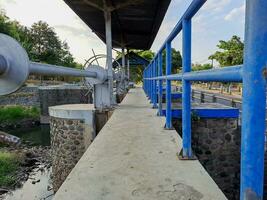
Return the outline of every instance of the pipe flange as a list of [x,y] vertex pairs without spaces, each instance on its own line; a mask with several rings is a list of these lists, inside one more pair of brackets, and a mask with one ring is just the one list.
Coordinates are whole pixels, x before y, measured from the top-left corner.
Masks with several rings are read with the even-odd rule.
[[24,84],[28,77],[29,73],[29,59],[27,54],[23,47],[14,39],[9,36],[0,33],[0,54],[4,57],[7,62],[8,66],[5,71],[5,72],[0,75],[0,95],[6,95],[12,93],[16,91]]
[[85,79],[88,84],[92,85],[101,84],[107,80],[107,70],[106,70],[100,66],[96,65],[91,65],[88,67],[84,69],[88,71],[94,72],[98,75],[97,76],[96,78],[86,77]]

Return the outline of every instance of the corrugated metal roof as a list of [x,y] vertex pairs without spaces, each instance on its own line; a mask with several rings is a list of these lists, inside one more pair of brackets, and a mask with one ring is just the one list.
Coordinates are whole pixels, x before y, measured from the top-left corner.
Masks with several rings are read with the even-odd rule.
[[[112,11],[112,33],[113,47],[121,47],[122,41],[124,41],[126,47],[134,49],[149,49],[153,42],[161,24],[170,3],[170,0],[106,0],[108,6]],[[105,25],[103,9],[103,0],[64,0],[70,7],[96,34],[101,40],[105,42]]]

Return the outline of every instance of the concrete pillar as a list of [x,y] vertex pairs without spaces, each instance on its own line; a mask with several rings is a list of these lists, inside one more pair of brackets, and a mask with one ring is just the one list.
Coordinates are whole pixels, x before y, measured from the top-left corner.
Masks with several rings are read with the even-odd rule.
[[50,121],[51,138],[52,158],[52,182],[54,191],[56,192],[65,180],[69,174],[81,157],[91,143],[95,137],[96,133],[95,128],[95,110],[93,104],[69,104],[59,106],[49,107]]

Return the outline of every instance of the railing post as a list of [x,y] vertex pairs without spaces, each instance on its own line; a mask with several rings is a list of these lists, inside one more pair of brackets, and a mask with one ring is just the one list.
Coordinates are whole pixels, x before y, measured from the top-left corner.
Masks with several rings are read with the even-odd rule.
[[147,94],[147,79],[146,81],[147,75],[147,69],[145,69],[144,72],[143,78],[143,82],[145,90],[146,96]]
[[217,99],[215,95],[212,95],[212,102],[215,103],[217,102]]
[[[154,91],[154,80],[151,80],[152,87],[150,88],[152,88],[151,91],[151,102],[153,105],[154,101],[154,93],[153,95]],[[151,66],[151,78],[154,77],[154,61],[152,61]]]
[[[153,80],[150,80],[150,103],[152,103],[152,102],[153,94],[152,96],[153,90]],[[151,73],[153,73],[152,66],[152,62],[149,67],[150,74],[149,72],[150,75],[149,78],[152,78],[153,74]]]
[[200,95],[200,103],[204,103],[205,101],[205,95],[201,90]]
[[[162,99],[163,89],[162,85],[163,81],[161,80],[159,80],[158,83],[158,116],[162,116]],[[162,53],[161,51],[158,55],[158,76],[162,76],[163,75],[162,70]]]
[[[151,97],[150,95],[151,95],[150,91],[151,93],[151,80],[148,80],[148,97],[149,101]],[[148,78],[152,77],[150,75],[150,65],[149,63],[148,70]]]
[[244,62],[243,71],[243,97],[242,120],[242,131],[241,154],[241,179],[240,200],[253,199],[263,199],[264,166],[264,141],[266,109],[266,92],[267,52],[267,24],[266,26],[267,18],[267,0],[246,0],[246,11],[245,40]]
[[[152,107],[153,109],[157,108],[157,81],[155,80],[153,80],[153,107]],[[157,58],[155,58],[153,62],[153,77],[156,77],[157,75]]]
[[[148,96],[148,80],[145,80],[145,84],[146,92],[147,98]],[[145,78],[148,78],[148,72],[147,67],[145,73]]]
[[145,86],[145,69],[142,73],[143,81],[143,86],[142,86],[145,93],[146,93]]
[[231,105],[232,107],[236,107],[236,103],[234,99],[231,99]]
[[[153,80],[150,80],[151,84],[151,88],[150,101],[151,99],[150,103],[153,103]],[[153,61],[150,66],[150,78],[154,77],[153,76]]]
[[[193,158],[191,144],[191,85],[190,81],[188,81],[182,80],[182,85],[183,89],[182,96],[182,133],[183,145],[182,154],[180,154],[183,159],[189,159]],[[188,20],[183,20],[183,54],[183,65],[182,69],[183,73],[192,71],[191,70],[191,19],[186,19]]]
[[[166,120],[165,129],[173,129],[172,124],[172,112],[171,92],[171,82],[170,80],[166,80]],[[171,44],[172,43],[168,42],[166,44],[166,75],[170,75],[171,73],[172,65],[171,48]]]

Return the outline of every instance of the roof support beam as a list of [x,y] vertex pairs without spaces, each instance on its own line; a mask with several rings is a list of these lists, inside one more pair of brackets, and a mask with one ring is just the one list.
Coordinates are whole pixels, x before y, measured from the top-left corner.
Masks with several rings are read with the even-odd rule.
[[111,11],[112,11],[123,8],[129,6],[133,5],[137,5],[144,2],[144,0],[129,0],[127,1],[114,6],[110,6],[109,9]]
[[125,48],[126,47],[122,46],[122,66],[123,76],[125,76],[125,71],[126,73],[125,66]]
[[[106,52],[107,56],[106,65],[108,68],[108,80],[110,96],[110,102],[116,102],[114,101],[113,92],[113,77],[112,60],[112,37],[111,20],[111,13],[109,10],[105,10],[104,13],[105,20],[105,24],[106,42]],[[104,7],[105,5],[105,0],[104,1]]]
[[104,10],[103,6],[100,5],[92,2],[88,0],[83,0],[84,2],[85,3],[90,6],[94,7],[100,10],[104,11]]
[[130,79],[130,62],[129,49],[127,49],[127,75],[129,81]]

